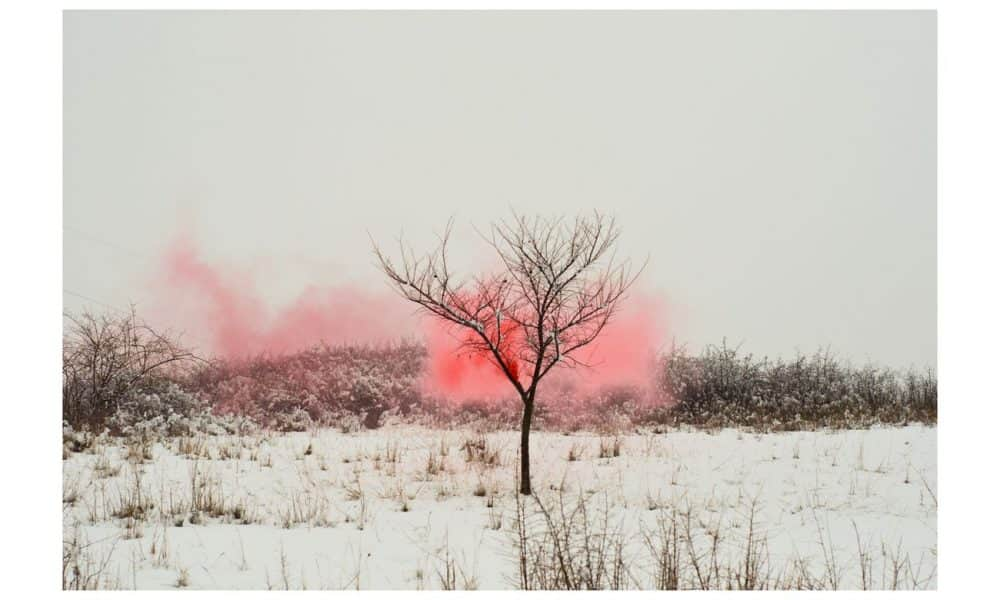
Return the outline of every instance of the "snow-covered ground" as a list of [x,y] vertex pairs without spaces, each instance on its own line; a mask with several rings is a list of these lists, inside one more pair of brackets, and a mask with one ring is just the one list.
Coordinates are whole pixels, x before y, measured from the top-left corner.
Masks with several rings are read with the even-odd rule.
[[[445,587],[491,589],[520,587],[516,433],[432,430],[401,426],[357,433],[328,430],[306,433],[167,439],[145,450],[109,442],[64,460],[64,583],[124,588],[372,588],[433,589]],[[915,426],[869,430],[775,433],[676,431],[608,436],[538,432],[532,434],[533,483],[541,505],[530,497],[522,504],[530,565],[544,564],[558,546],[544,532],[561,531],[578,559],[586,553],[574,545],[593,540],[611,541],[600,558],[621,564],[596,584],[646,588],[670,584],[669,565],[673,556],[679,587],[744,585],[840,588],[936,588],[936,428]],[[580,518],[580,498],[585,499],[587,530]],[[534,574],[532,586],[548,576]]]

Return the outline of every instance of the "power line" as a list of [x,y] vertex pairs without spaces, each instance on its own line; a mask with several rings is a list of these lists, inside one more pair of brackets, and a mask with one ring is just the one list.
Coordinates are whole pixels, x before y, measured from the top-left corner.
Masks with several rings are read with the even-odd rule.
[[76,227],[64,224],[63,229],[64,234],[69,233],[75,234],[80,239],[101,245],[118,252],[117,257],[122,254],[127,255],[136,260],[145,261],[156,260],[155,256],[149,253],[143,251],[139,251],[108,240],[96,235]]
[[[114,256],[119,257],[124,255],[136,260],[145,262],[149,260],[155,259],[155,257],[147,253],[138,251],[107,240],[101,237],[84,230],[64,223],[62,232],[75,234],[80,239],[94,243],[99,244],[115,251]],[[73,290],[63,287],[63,293],[96,304],[123,314],[128,314],[130,311]]]
[[125,310],[97,299],[63,287],[63,293],[88,301],[98,304],[110,309],[123,313],[129,313],[130,311]]

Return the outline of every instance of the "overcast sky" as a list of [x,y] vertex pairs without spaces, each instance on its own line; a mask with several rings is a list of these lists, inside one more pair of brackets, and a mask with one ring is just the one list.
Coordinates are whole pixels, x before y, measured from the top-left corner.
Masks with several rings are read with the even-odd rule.
[[456,250],[469,266],[483,257],[471,225],[483,226],[512,209],[554,215],[598,209],[616,214],[623,229],[621,254],[651,259],[641,285],[666,297],[671,334],[694,349],[726,339],[756,353],[788,356],[826,346],[846,358],[903,367],[936,365],[936,22],[934,12],[483,12],[473,13],[391,12],[317,13],[69,12],[64,21],[64,298],[67,309],[149,303],[157,294],[148,277],[172,238],[191,231],[212,263],[253,269],[262,296],[279,306],[308,284],[347,284],[383,289],[372,262],[367,234],[390,243],[401,230],[419,247],[449,218],[456,217]]

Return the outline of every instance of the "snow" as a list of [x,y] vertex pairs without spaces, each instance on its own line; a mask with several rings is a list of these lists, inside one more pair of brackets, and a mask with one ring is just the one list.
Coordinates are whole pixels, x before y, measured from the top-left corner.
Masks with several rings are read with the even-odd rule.
[[[110,442],[64,460],[64,543],[79,542],[78,562],[99,575],[100,587],[172,589],[180,582],[191,588],[236,589],[439,589],[451,564],[458,588],[505,589],[519,587],[515,536],[518,433],[393,427],[358,433],[323,430],[313,432],[164,440],[153,445],[151,460],[129,460],[126,446]],[[909,559],[903,587],[936,587],[937,511],[936,428],[914,427],[762,434],[735,430],[643,432],[620,435],[620,455],[599,457],[602,440],[610,449],[610,436],[532,432],[532,478],[536,493],[546,502],[556,502],[559,487],[569,499],[587,493],[607,504],[626,541],[633,586],[652,586],[642,535],[668,507],[690,507],[700,530],[721,527],[728,532],[723,551],[726,559],[738,560],[752,510],[756,532],[765,537],[769,564],[775,572],[798,559],[820,581],[833,571],[838,588],[884,587],[892,555]],[[223,499],[227,516],[196,515],[192,524],[190,504],[195,493]],[[468,459],[464,444],[483,436],[498,453],[498,464]],[[146,513],[134,522],[112,514],[135,494],[137,478]],[[870,559],[874,581],[861,581],[860,556]]]

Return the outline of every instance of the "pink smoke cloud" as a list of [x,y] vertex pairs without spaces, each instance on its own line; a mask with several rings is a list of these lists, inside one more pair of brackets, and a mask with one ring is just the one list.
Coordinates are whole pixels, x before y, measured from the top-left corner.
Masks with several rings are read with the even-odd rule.
[[[655,295],[637,292],[627,299],[622,308],[596,340],[574,355],[587,366],[573,368],[569,374],[565,369],[555,369],[549,377],[553,380],[571,378],[573,386],[580,391],[591,392],[606,386],[624,385],[644,388],[652,382],[656,356],[666,339],[667,328],[665,303]],[[450,398],[492,398],[509,396],[512,392],[511,384],[488,355],[457,351],[464,334],[458,327],[444,327],[438,322],[424,320],[423,334],[428,353],[427,375],[424,383],[425,391]]]
[[168,313],[170,319],[207,340],[213,353],[230,358],[266,352],[279,354],[296,351],[320,343],[380,343],[397,341],[416,332],[411,311],[397,298],[388,293],[381,293],[344,286],[308,286],[288,305],[271,310],[258,295],[253,277],[235,268],[226,269],[210,264],[202,258],[197,245],[187,236],[172,242],[163,258],[160,276],[166,306],[160,311]]
[[[170,321],[206,340],[212,353],[230,359],[261,353],[289,353],[320,343],[384,343],[419,337],[429,352],[423,385],[426,392],[453,399],[510,397],[511,385],[488,356],[459,352],[463,331],[429,318],[416,316],[411,305],[388,291],[378,292],[347,286],[307,286],[290,304],[271,309],[257,293],[255,277],[246,270],[209,264],[191,237],[176,238],[164,255],[157,279],[162,312]],[[666,306],[660,296],[634,291],[598,340],[577,352],[576,357],[591,366],[567,373],[557,368],[550,377],[555,381],[570,377],[575,389],[590,391],[609,385],[647,386],[652,380],[653,360],[667,337]]]

